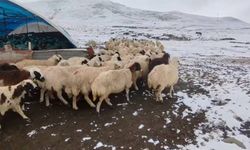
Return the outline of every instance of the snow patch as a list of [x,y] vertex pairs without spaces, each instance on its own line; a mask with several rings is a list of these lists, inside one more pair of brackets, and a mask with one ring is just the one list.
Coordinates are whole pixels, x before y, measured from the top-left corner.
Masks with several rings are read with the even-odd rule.
[[32,131],[26,134],[30,137],[31,137],[36,134],[37,134],[37,131],[36,130],[32,130]]
[[138,114],[138,112],[136,110],[133,114],[133,116],[137,116]]
[[82,132],[82,129],[77,129],[76,132]]
[[82,138],[81,142],[87,141],[92,139],[90,138],[92,137],[85,137],[83,138]]
[[155,140],[155,142],[152,138],[147,141],[150,143],[151,143],[155,145],[159,144],[159,140]]
[[105,123],[104,126],[107,127],[111,126],[115,124],[116,124],[116,122],[113,122],[109,123]]
[[67,138],[63,141],[67,142],[72,138]]
[[137,128],[140,129],[144,128],[144,125],[142,124]]
[[94,148],[95,149],[97,149],[104,146],[102,142],[98,142]]
[[55,126],[52,124],[51,125],[43,126],[42,125],[41,129],[45,130],[50,127],[51,127]]

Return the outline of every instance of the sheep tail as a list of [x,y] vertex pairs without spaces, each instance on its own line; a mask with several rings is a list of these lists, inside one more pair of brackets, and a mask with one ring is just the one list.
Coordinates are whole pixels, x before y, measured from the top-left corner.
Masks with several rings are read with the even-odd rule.
[[161,86],[162,85],[157,85],[155,89],[153,89],[155,92],[159,90]]

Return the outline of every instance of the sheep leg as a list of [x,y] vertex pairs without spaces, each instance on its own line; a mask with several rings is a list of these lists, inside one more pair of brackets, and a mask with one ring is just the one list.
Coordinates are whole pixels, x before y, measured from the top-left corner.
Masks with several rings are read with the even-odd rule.
[[158,96],[158,92],[155,92],[156,100],[157,103],[159,101]]
[[159,89],[158,89],[156,94],[157,96],[157,101],[159,101],[163,102],[162,94],[161,93],[163,89],[161,88]]
[[21,108],[22,108],[23,111],[25,111],[25,108],[24,103]]
[[78,110],[77,103],[76,105],[77,100],[77,96],[73,96],[73,101],[72,102],[73,108],[74,110]]
[[129,88],[126,88],[126,98],[128,102],[130,102],[129,95]]
[[84,97],[87,102],[90,106],[94,108],[95,107],[97,107],[95,105],[89,97],[88,94],[84,94]]
[[159,100],[159,89],[153,89],[153,91],[155,94],[156,98],[156,102],[160,101]]
[[109,98],[106,98],[105,101],[109,106],[112,106],[112,103],[111,103]]
[[161,102],[163,103],[162,91],[164,90],[164,87],[161,87],[159,90],[159,97]]
[[137,85],[137,80],[135,79],[133,79],[133,83],[135,90],[139,90],[138,86]]
[[44,89],[41,89],[40,98],[40,102],[43,102],[44,101],[44,97],[45,91]]
[[68,102],[64,99],[62,95],[62,91],[60,89],[58,92],[57,90],[57,95],[60,100],[66,105],[68,105]]
[[50,92],[49,91],[45,93],[45,104],[47,108],[50,104],[49,100],[49,96]]
[[173,86],[171,86],[170,89],[170,98],[174,97],[172,95],[174,91]]
[[14,110],[20,115],[21,115],[23,119],[28,120],[30,119],[25,115],[20,106],[21,105],[16,105],[15,107],[14,105]]
[[102,103],[105,98],[105,96],[104,98],[103,96],[99,98],[99,102],[97,104],[96,110],[99,115],[100,112],[100,107]]
[[156,102],[160,101],[160,95],[159,91],[157,91],[155,92],[156,98]]
[[135,90],[139,90],[139,89],[136,82],[133,83],[134,85]]

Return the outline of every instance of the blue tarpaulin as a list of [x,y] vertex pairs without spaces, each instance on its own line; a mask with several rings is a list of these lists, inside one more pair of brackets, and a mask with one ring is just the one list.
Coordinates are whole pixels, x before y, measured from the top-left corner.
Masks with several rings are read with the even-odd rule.
[[13,2],[8,0],[0,0],[0,49],[6,43],[10,43],[14,47],[21,49],[27,49],[27,43],[32,41],[32,46],[34,50],[47,49],[73,48],[76,47],[70,39],[70,36],[63,30],[50,24],[49,22],[32,12]]
[[18,6],[18,5],[6,0],[0,0],[0,36],[5,36],[9,34],[9,33],[13,31],[17,28],[26,24],[33,22],[42,22],[47,24],[47,22],[40,18],[41,17],[35,15],[21,7]]

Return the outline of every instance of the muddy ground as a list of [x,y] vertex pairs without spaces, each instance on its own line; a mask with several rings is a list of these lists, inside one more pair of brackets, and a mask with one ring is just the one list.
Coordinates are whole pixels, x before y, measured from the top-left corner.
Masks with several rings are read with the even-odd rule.
[[[50,107],[46,107],[35,99],[31,102],[26,102],[26,114],[31,118],[31,122],[27,122],[21,119],[19,115],[13,112],[8,112],[2,119],[2,129],[0,133],[0,145],[1,149],[62,149],[93,149],[100,142],[104,145],[99,149],[142,149],[146,148],[153,149],[162,149],[167,146],[170,148],[178,148],[178,145],[196,144],[194,131],[200,123],[206,122],[204,112],[194,113],[196,114],[189,113],[183,117],[183,111],[190,109],[182,103],[177,101],[178,97],[176,95],[174,98],[164,97],[164,103],[157,103],[154,98],[151,92],[147,90],[143,90],[136,92],[132,90],[130,95],[132,104],[128,104],[125,98],[124,93],[111,96],[112,108],[104,103],[99,116],[94,109],[89,107],[86,102],[82,101],[78,102],[79,110],[75,111],[55,100]],[[205,91],[180,80],[180,81],[176,87],[176,90],[195,89],[202,93]],[[27,134],[33,131],[33,135]]]

